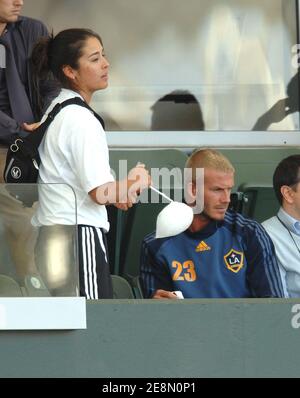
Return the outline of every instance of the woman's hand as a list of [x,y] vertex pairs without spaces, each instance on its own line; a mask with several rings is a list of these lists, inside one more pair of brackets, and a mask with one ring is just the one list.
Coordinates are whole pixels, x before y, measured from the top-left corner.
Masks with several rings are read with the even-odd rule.
[[129,202],[125,203],[115,203],[114,206],[119,209],[123,211],[126,211],[133,206],[132,202],[127,201]]
[[151,184],[151,177],[148,170],[146,169],[144,164],[138,163],[137,166],[130,170],[127,177],[130,182],[132,182],[128,190],[128,196],[129,200],[135,203],[137,197],[144,189],[148,188]]
[[101,205],[105,205],[112,204],[118,208],[125,211],[132,207],[137,201],[137,197],[141,192],[143,190],[151,185],[151,178],[149,172],[146,170],[144,165],[140,164],[130,170],[126,179],[120,181],[116,181],[104,184],[96,188],[89,192],[91,199],[95,202]]

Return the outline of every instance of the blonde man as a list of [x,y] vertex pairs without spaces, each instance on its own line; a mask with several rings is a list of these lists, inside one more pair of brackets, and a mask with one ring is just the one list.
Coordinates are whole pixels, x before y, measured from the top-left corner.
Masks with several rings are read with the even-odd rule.
[[192,181],[187,187],[189,197],[196,202],[201,188],[196,180],[196,170],[200,168],[204,169],[204,201],[203,210],[198,214],[194,214],[194,219],[188,230],[176,236],[160,239],[155,239],[153,234],[147,236],[143,241],[141,260],[141,280],[145,298],[160,298],[174,299],[179,298],[174,291],[180,291],[185,298],[235,298],[258,297],[284,297],[284,292],[272,242],[264,230],[257,222],[246,219],[240,215],[228,210],[231,191],[234,185],[234,168],[228,159],[219,152],[209,149],[195,150],[188,160],[186,167],[192,169]]

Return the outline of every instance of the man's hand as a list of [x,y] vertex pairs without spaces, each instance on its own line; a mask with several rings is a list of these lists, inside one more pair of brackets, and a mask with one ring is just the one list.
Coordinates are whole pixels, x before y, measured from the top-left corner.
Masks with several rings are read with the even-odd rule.
[[292,103],[289,98],[285,98],[279,100],[267,111],[261,116],[260,116],[252,130],[255,131],[263,131],[267,130],[270,125],[274,123],[278,123],[282,121],[286,116],[294,112],[295,112],[295,107]]
[[41,123],[39,122],[35,123],[29,124],[26,123],[23,123],[22,126],[23,130],[25,130],[27,132],[33,132],[39,127]]
[[174,292],[162,290],[160,288],[158,291],[157,289],[152,297],[154,299],[179,299]]

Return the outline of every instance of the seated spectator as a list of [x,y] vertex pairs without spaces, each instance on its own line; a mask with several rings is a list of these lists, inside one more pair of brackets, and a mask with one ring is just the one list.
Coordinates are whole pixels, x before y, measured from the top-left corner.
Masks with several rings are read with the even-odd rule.
[[283,297],[284,291],[272,241],[261,226],[256,222],[245,218],[241,215],[228,210],[231,190],[234,185],[234,168],[227,158],[217,151],[206,149],[195,151],[187,161],[186,167],[192,169],[192,182],[187,185],[188,195],[195,201],[201,189],[195,178],[197,168],[204,168],[204,208],[200,214],[194,214],[194,219],[188,230],[176,236],[156,240],[153,233],[144,238],[142,247],[140,271],[142,287],[146,298],[166,298],[173,299],[177,297],[174,291],[181,291],[185,298],[238,298],[261,297]]
[[283,280],[283,284],[286,284],[287,292],[290,297],[300,297],[300,155],[294,155],[286,158],[281,161],[274,172],[273,181],[274,190],[281,207],[277,215],[267,220],[262,224],[272,239],[275,247],[277,257]]

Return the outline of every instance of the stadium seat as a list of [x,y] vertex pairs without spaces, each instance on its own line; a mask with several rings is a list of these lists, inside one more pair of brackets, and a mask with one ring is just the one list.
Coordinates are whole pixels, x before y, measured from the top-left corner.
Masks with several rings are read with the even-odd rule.
[[132,278],[130,282],[134,293],[134,295],[136,299],[140,299],[144,298],[140,280],[140,276],[135,276],[137,277]]
[[27,296],[32,297],[47,297],[51,296],[50,292],[49,292],[44,283],[39,275],[26,275],[24,279],[25,289]]
[[1,274],[0,277],[0,297],[18,297],[23,296],[23,294],[20,285],[12,278],[8,276]]
[[277,214],[279,208],[279,204],[277,200],[272,186],[265,185],[251,184],[242,184],[238,190],[242,193],[242,197],[241,212],[244,216],[255,220],[258,222],[262,222],[271,217]]
[[240,191],[231,193],[230,198],[230,200],[229,209],[235,212],[242,213],[243,206],[244,196],[243,192],[238,192]]
[[134,277],[138,276],[139,272],[140,255],[140,251],[143,239],[146,235],[155,230],[156,226],[156,219],[159,212],[167,205],[162,203],[154,204],[147,204],[139,203],[131,209],[127,217],[124,235],[121,247],[120,270],[121,275],[122,275],[131,282]]
[[116,275],[111,275],[112,280],[113,292],[113,298],[116,299],[133,299],[135,298],[131,287],[127,280],[120,276]]

